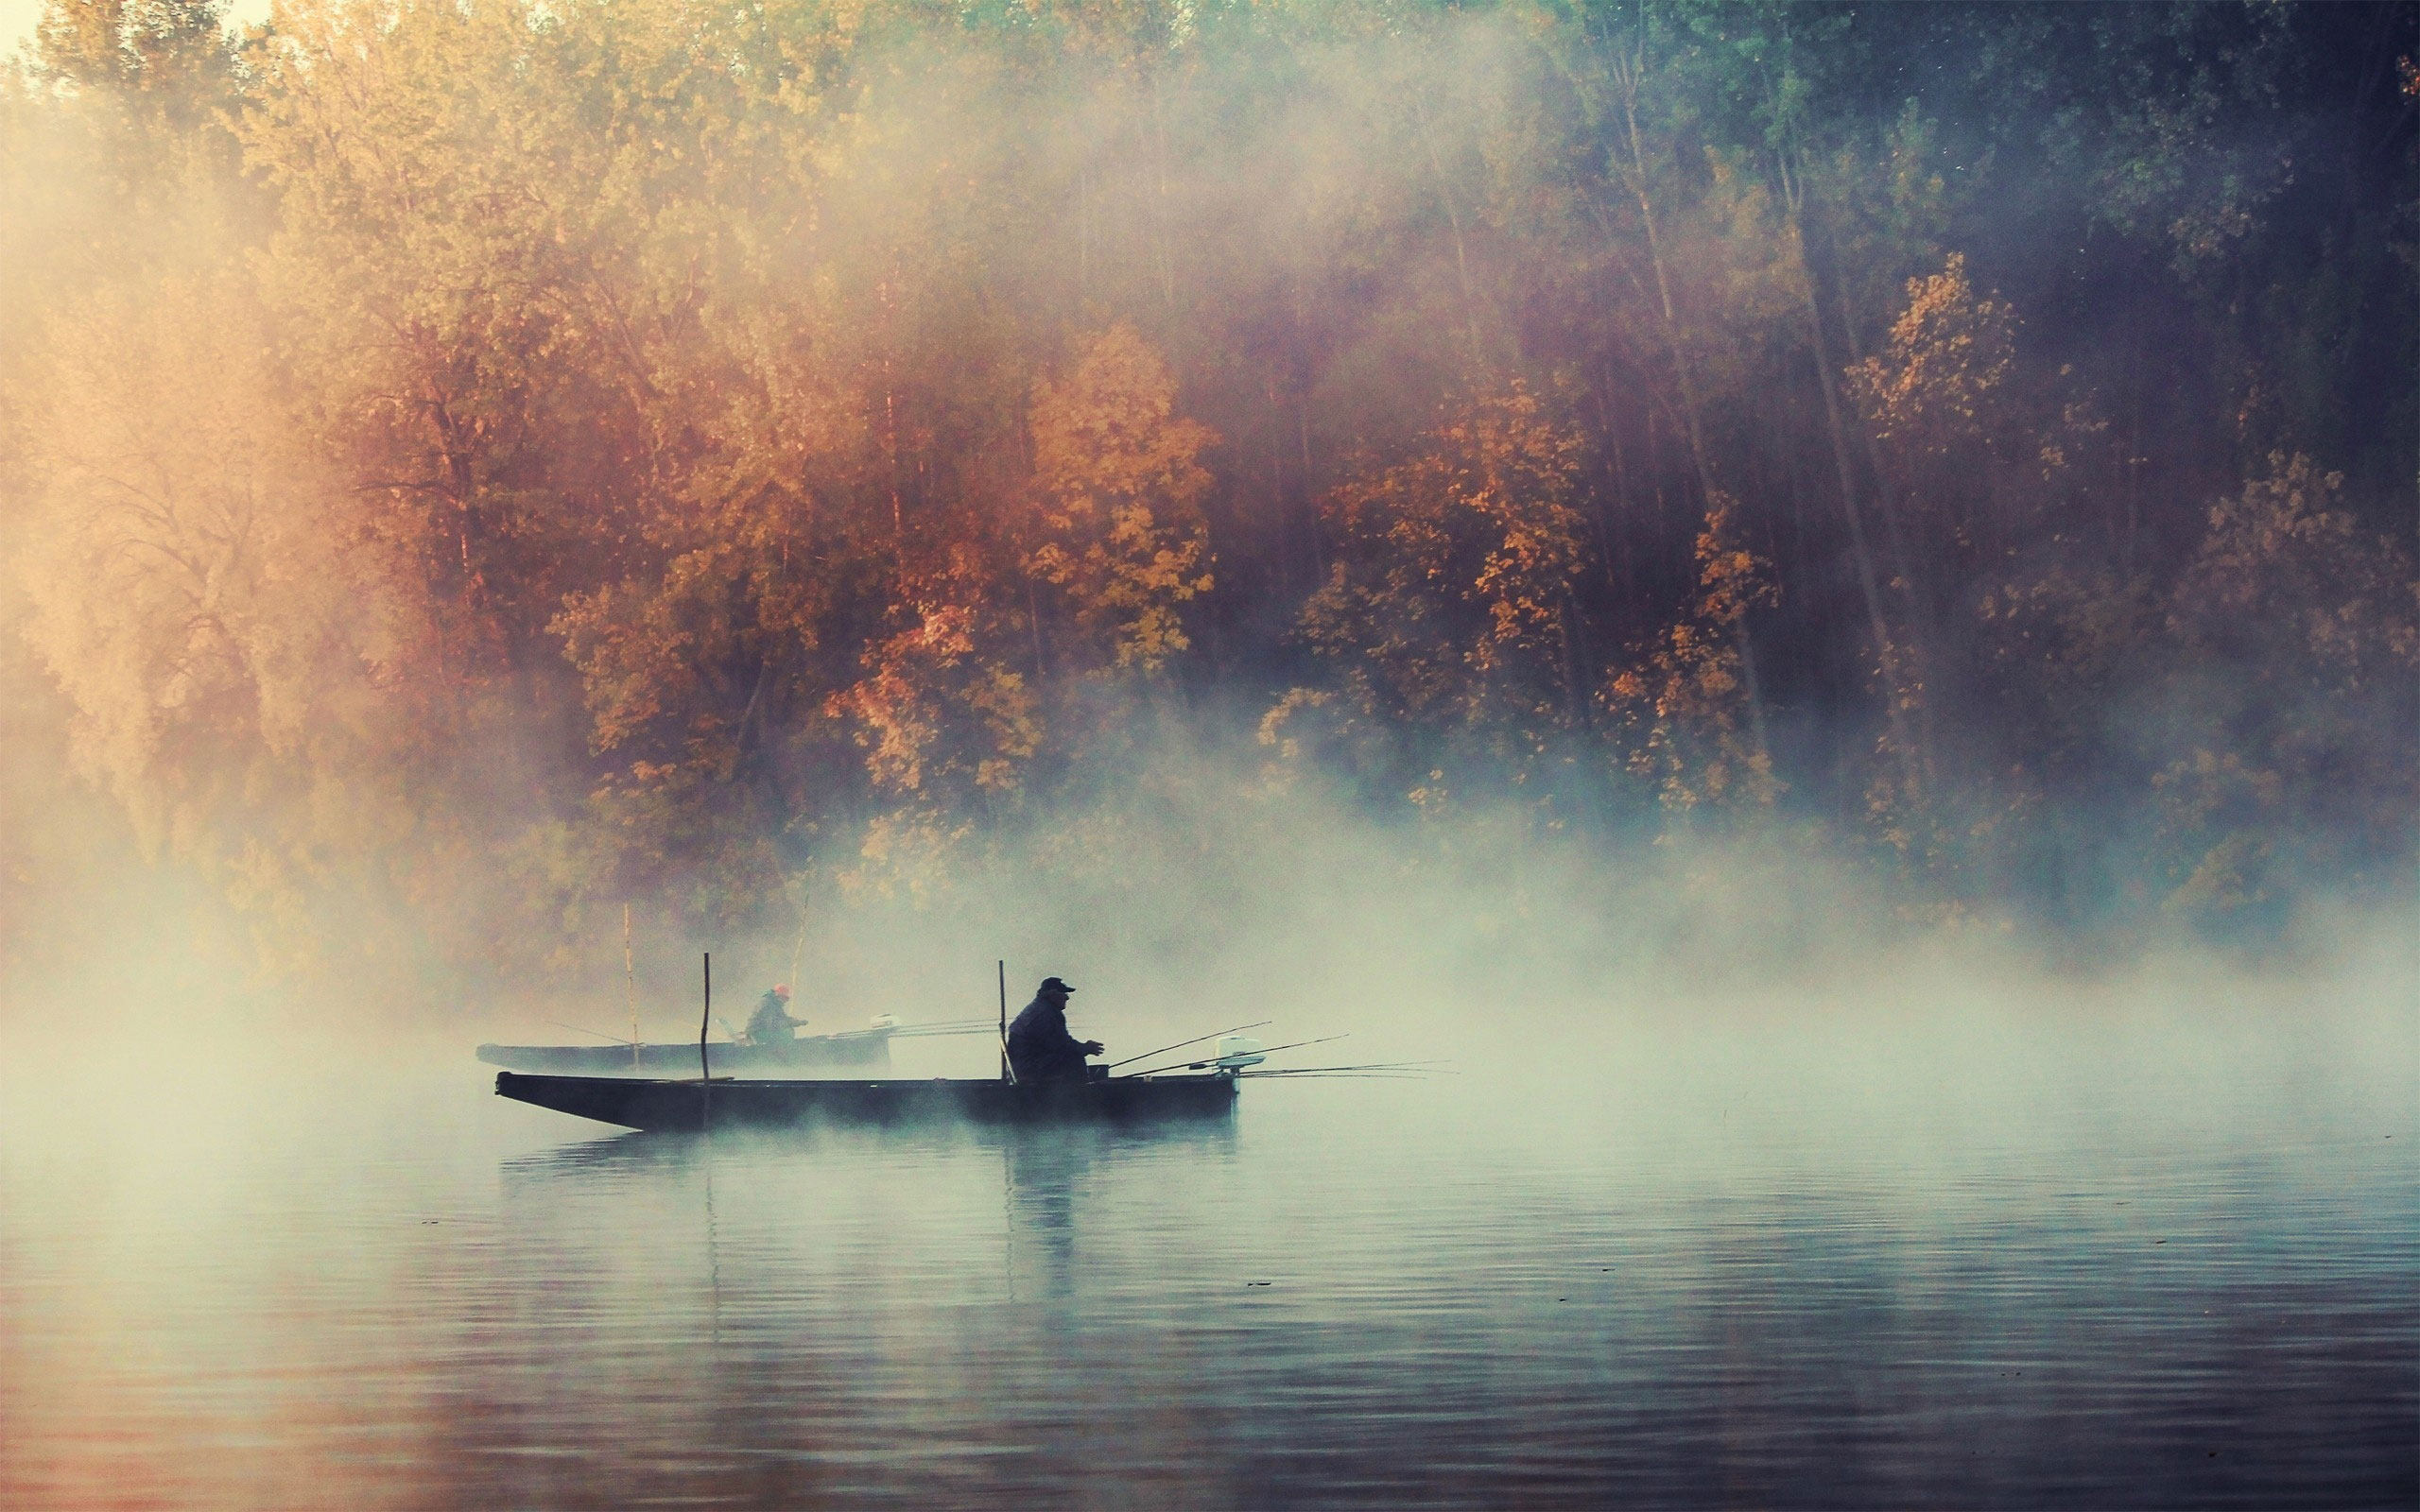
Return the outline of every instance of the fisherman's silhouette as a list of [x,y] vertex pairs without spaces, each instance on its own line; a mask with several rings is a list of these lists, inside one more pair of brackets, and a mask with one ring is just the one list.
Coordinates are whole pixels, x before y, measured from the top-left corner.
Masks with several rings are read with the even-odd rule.
[[786,1010],[792,993],[786,985],[778,985],[765,993],[748,1023],[745,1038],[747,1043],[756,1046],[791,1043],[795,1039],[797,1031],[806,1021],[791,1017]]
[[[1012,1222],[1008,1239],[1011,1248],[1011,1284],[1026,1287],[1025,1300],[1069,1301],[1076,1294],[1075,1250],[1078,1236],[1076,1188],[1092,1166],[1094,1151],[1088,1141],[1066,1137],[1070,1130],[1007,1130],[1004,1152]],[[1073,1322],[1072,1316],[1052,1316],[1054,1327]]]
[[1100,1055],[1104,1049],[1099,1041],[1075,1040],[1065,1024],[1065,1007],[1073,988],[1055,975],[1042,980],[1035,997],[1019,1014],[1008,1030],[1006,1049],[1011,1071],[1019,1085],[1093,1079],[1096,1072],[1085,1064],[1086,1057]]
[[[1014,1301],[1043,1306],[1036,1324],[1051,1330],[1080,1327],[1085,1320],[1080,1306],[1087,1268],[1079,1261],[1088,1229],[1117,1234],[1126,1196],[1155,1188],[1164,1164],[1152,1152],[1179,1143],[1186,1148],[1189,1162],[1232,1161],[1236,1151],[1235,1128],[1227,1120],[1113,1127],[1052,1125],[1009,1125],[994,1132],[1003,1150],[1011,1222],[1007,1232],[1009,1280]],[[1099,1211],[1102,1192],[1109,1193],[1108,1211]]]

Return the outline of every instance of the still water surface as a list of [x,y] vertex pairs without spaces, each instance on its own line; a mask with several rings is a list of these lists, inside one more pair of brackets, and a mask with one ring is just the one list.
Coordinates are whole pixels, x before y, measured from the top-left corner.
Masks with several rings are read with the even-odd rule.
[[1914,1034],[1888,1025],[1574,1038],[1557,1057],[1471,1059],[1454,1079],[1252,1085],[1232,1123],[1146,1135],[1087,1130],[621,1136],[491,1097],[480,1067],[321,1057],[315,1074],[155,1075],[130,1099],[9,1066],[0,1111],[0,1506],[276,1507],[1604,1505],[2410,1506],[2420,1501],[2420,1188],[2410,1059],[2386,1031],[2272,1021],[2214,1037],[2050,1019]]

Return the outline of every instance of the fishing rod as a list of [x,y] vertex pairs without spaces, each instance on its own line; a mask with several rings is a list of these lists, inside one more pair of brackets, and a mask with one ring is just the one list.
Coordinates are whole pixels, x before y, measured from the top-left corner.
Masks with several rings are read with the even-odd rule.
[[1430,1072],[1448,1063],[1441,1060],[1362,1063],[1340,1066],[1298,1068],[1253,1068],[1239,1074],[1260,1075],[1285,1075],[1334,1071],[1407,1071]]
[[1105,1072],[1141,1060],[1149,1059],[1165,1053],[1247,1029],[1264,1026],[1275,1021],[1259,1021],[1255,1022],[1217,1031],[1131,1057],[1099,1069]]
[[[1356,1079],[1419,1080],[1423,1076],[1414,1073],[1390,1073],[1331,1072],[1317,1070],[1300,1074],[1313,1079]],[[1238,1080],[1266,1074],[1237,1073]]]
[[[915,1024],[902,1025],[888,1031],[893,1039],[971,1034],[990,1030],[993,1026],[992,1021],[972,1019],[961,1021],[947,1021]],[[865,1030],[855,1033],[870,1034],[883,1031]]]
[[1413,1061],[1409,1062],[1374,1063],[1331,1067],[1256,1069],[1239,1071],[1234,1074],[1240,1076],[1284,1076],[1343,1073],[1399,1073],[1412,1074],[1452,1074],[1437,1070],[1445,1063],[1439,1061]]
[[987,1032],[993,1027],[991,1020],[966,1020],[836,1031],[828,1035],[811,1037],[821,1039],[865,1039],[887,1036],[892,1040],[963,1035]]
[[632,1045],[640,1042],[559,1021],[548,1020],[544,1022],[552,1026],[564,1028],[575,1032],[586,1034],[622,1045]]
[[[1349,1037],[1349,1033],[1259,1049],[1247,1054],[1265,1057],[1288,1050],[1333,1041]],[[1150,1075],[1157,1072],[1178,1069],[1174,1065],[1156,1068],[1152,1068],[1141,1073],[1130,1073],[1129,1075]],[[1189,1064],[1183,1068],[1190,1070],[1201,1069],[1215,1064],[1213,1059]]]

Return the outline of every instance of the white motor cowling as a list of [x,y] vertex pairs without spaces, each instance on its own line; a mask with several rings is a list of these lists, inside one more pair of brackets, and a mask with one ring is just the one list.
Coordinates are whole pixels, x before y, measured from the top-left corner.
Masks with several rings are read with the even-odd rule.
[[1213,1063],[1217,1070],[1235,1071],[1261,1064],[1266,1059],[1261,1040],[1245,1036],[1230,1035],[1219,1040],[1218,1058]]

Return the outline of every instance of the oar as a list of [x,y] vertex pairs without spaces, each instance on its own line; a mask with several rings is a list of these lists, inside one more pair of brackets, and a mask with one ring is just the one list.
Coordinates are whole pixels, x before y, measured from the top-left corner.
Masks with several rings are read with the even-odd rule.
[[1264,1026],[1275,1021],[1259,1021],[1255,1022],[1217,1031],[1129,1057],[1100,1069],[1105,1072],[1171,1051],[1246,1029]]
[[[1246,1054],[1264,1056],[1271,1055],[1287,1050],[1333,1041],[1349,1037],[1349,1033],[1266,1048]],[[1152,1068],[1143,1073],[1129,1073],[1133,1075],[1147,1075],[1158,1071],[1176,1069],[1172,1067]],[[1198,1069],[1214,1063],[1209,1061],[1189,1063],[1185,1069]]]

